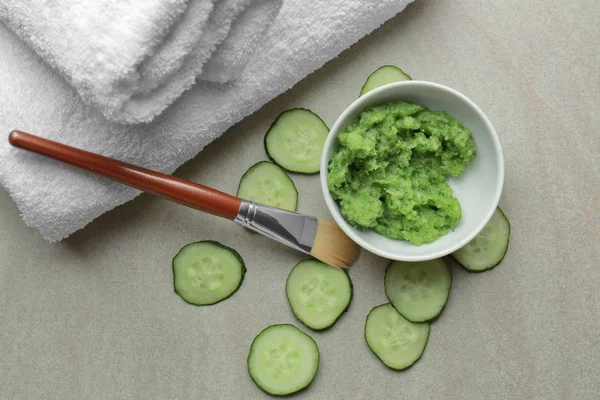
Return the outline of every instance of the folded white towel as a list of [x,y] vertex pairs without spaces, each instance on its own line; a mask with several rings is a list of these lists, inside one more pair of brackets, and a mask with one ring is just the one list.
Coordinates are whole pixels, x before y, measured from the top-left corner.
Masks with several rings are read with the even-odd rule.
[[[160,113],[192,85],[218,47],[224,48],[242,46],[252,53],[257,43],[230,32],[232,26],[241,25],[254,37],[259,36],[271,22],[282,0],[97,0],[66,0],[49,2],[45,0],[0,0],[0,19],[68,80],[85,102],[98,108],[108,119],[123,123],[148,122]],[[248,59],[240,56],[235,62],[236,68],[226,74],[227,79],[234,78],[241,70]],[[236,18],[250,11],[262,13],[262,18]],[[218,57],[223,58],[222,50]]]
[[139,192],[108,180],[96,177],[37,155],[13,148],[7,142],[8,133],[13,129],[20,129],[125,161],[169,173],[194,156],[229,127],[290,87],[403,9],[413,0],[295,0],[286,2],[239,79],[223,84],[200,81],[173,106],[169,108],[151,123],[133,126],[107,122],[100,113],[83,103],[77,93],[5,27],[0,24],[0,142],[0,184],[6,188],[16,203],[26,224],[39,230],[46,239],[54,241],[64,238],[112,208],[134,198]]

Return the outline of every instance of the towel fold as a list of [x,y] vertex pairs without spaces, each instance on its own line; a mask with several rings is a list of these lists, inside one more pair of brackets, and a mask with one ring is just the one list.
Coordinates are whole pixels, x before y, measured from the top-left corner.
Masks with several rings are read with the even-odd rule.
[[[170,174],[179,166],[194,156],[231,126],[289,88],[406,7],[413,0],[295,0],[286,1],[246,66],[237,78],[224,84],[200,80],[175,103],[149,124],[126,125],[107,121],[96,109],[85,104],[74,89],[19,39],[5,26],[0,24],[0,148],[0,184],[6,188],[17,205],[26,224],[39,230],[47,240],[56,241],[65,238],[105,212],[137,196],[139,192],[106,179],[93,176],[55,161],[11,147],[6,139],[11,129],[19,129],[111,157]],[[237,53],[244,55],[244,49],[223,45],[216,50],[220,56],[214,62],[227,63],[227,59]],[[234,22],[228,34],[244,36],[245,29],[243,24],[236,28]],[[210,76],[216,81],[221,77]]]
[[[122,123],[150,122],[192,85],[215,54],[216,58],[210,70],[204,74],[206,79],[212,80],[218,67],[225,61],[233,66],[218,77],[220,81],[235,79],[250,58],[245,54],[232,53],[229,49],[242,47],[252,55],[261,36],[270,25],[283,0],[119,0],[64,0],[60,1],[34,0],[0,0],[0,19],[50,65],[66,78],[86,103],[96,107],[107,119]],[[242,25],[246,35],[236,34]]]
[[247,7],[245,11],[238,17],[232,25],[228,36],[219,46],[203,70],[200,78],[204,80],[224,83],[239,76],[255,50],[258,46],[259,42],[279,11],[281,4],[270,0],[260,0],[252,7]]

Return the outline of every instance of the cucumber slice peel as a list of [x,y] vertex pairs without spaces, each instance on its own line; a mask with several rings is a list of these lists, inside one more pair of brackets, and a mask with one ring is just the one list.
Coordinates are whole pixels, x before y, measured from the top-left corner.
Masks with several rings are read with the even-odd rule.
[[395,370],[405,370],[415,364],[421,357],[427,345],[430,332],[430,323],[413,323],[402,317],[390,303],[386,303],[372,309],[367,316],[365,326],[365,339],[372,352],[388,367]]
[[292,311],[297,319],[312,330],[324,330],[333,326],[347,310],[353,296],[353,286],[349,275],[346,270],[332,267],[319,261],[311,260],[305,260],[298,263],[291,271],[286,282],[286,295]]
[[206,240],[188,244],[181,248],[172,261],[174,291],[187,303],[198,306],[214,305],[232,296],[241,286],[245,276],[246,270],[245,264],[238,252],[231,248],[215,241]]
[[470,242],[462,248],[451,254],[451,257],[461,265],[465,269],[470,272],[483,272],[492,269],[501,263],[508,249],[511,229],[509,220],[501,209],[497,207],[490,220],[479,234]]
[[410,262],[392,261],[386,270],[384,281],[386,295],[396,310],[409,321],[417,323],[432,321],[439,317],[445,307],[449,297],[452,280],[452,274],[446,262],[442,258],[423,262]]
[[264,329],[253,339],[247,361],[249,375],[256,385],[268,394],[281,396],[295,393],[307,388],[312,382],[318,370],[320,355],[317,344],[310,336],[291,324],[275,324]]
[[379,87],[392,83],[400,81],[412,80],[412,78],[398,67],[391,65],[386,65],[379,68],[370,74],[362,88],[359,97]]
[[278,116],[266,133],[264,139],[264,144],[267,155],[275,163],[288,171],[297,173],[312,174],[319,172],[321,155],[329,132],[329,128],[320,117],[310,110],[302,108],[295,108],[283,112]]
[[260,161],[250,167],[242,177],[239,184],[237,192],[237,197],[254,202],[295,212],[297,208],[298,192],[294,183],[284,170],[274,163],[267,161]]

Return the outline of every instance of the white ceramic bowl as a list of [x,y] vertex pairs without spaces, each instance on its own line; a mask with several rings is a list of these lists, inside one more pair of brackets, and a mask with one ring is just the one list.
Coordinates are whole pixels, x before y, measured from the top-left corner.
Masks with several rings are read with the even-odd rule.
[[[326,141],[321,162],[321,186],[326,203],[335,221],[351,239],[363,248],[373,253],[388,259],[406,261],[423,261],[442,257],[456,251],[474,238],[484,227],[491,217],[499,202],[504,182],[504,166],[502,150],[498,137],[490,121],[477,105],[465,96],[455,90],[439,84],[423,81],[405,81],[386,85],[369,92],[356,100],[342,113],[332,127]],[[342,131],[367,107],[393,100],[403,100],[423,105],[433,110],[443,110],[463,123],[472,133],[476,147],[477,155],[459,179],[449,178],[448,181],[461,205],[462,219],[454,230],[430,243],[417,246],[407,241],[390,239],[371,230],[360,231],[349,225],[340,213],[338,205],[329,192],[327,185],[327,167],[332,153],[337,147],[336,137]]]

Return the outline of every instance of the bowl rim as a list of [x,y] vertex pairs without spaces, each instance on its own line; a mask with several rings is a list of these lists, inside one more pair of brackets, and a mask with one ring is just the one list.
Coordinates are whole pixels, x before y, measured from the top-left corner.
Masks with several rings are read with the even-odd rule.
[[[412,80],[391,83],[372,90],[356,99],[337,117],[328,134],[323,149],[320,168],[320,180],[322,192],[328,209],[336,223],[348,236],[352,240],[364,249],[372,253],[390,260],[413,262],[426,261],[443,257],[449,255],[467,244],[482,231],[493,215],[499,203],[504,185],[504,156],[499,138],[490,120],[480,107],[465,95],[454,89],[438,83],[422,80]],[[499,178],[496,183],[496,194],[493,202],[494,206],[490,208],[475,229],[462,239],[442,249],[420,255],[405,255],[391,253],[380,249],[356,235],[339,211],[339,207],[329,192],[327,181],[327,169],[332,149],[335,144],[335,140],[344,127],[341,126],[342,122],[350,114],[364,110],[370,98],[381,92],[390,91],[403,86],[411,86],[420,87],[427,86],[442,90],[447,91],[460,98],[480,116],[491,136],[494,150],[498,155]],[[447,235],[453,234],[450,231]]]

